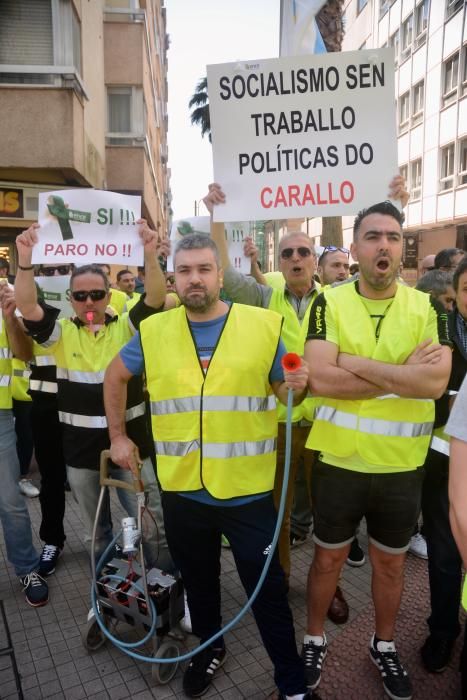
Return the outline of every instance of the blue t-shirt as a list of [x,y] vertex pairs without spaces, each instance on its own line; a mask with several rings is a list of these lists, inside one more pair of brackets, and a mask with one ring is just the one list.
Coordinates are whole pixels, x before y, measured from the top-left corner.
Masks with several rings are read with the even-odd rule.
[[[201,322],[189,322],[203,369],[206,373],[212,355],[215,349],[226,318],[226,314],[215,319]],[[139,333],[136,333],[132,338],[122,349],[119,354],[127,370],[136,376],[144,372],[144,358]],[[264,494],[226,499],[216,499],[204,488],[197,491],[183,492],[181,495],[206,504],[228,506],[243,505],[268,495]],[[280,339],[273,365],[269,374],[269,382],[282,381],[284,377],[281,362],[282,357],[287,352],[282,339]]]

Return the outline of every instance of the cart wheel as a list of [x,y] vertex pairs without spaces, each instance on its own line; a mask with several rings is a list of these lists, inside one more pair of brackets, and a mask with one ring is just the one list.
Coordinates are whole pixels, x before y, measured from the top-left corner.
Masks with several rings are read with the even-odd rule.
[[[179,664],[178,660],[171,663],[152,663],[152,680],[154,684],[164,685],[170,682],[177,671]],[[173,658],[179,656],[179,649],[177,645],[172,642],[168,641],[162,643],[154,654],[154,658]]]
[[[82,641],[85,648],[90,652],[96,651],[104,645],[107,639],[96,620],[94,616],[93,616],[84,628],[82,632]],[[108,626],[107,618],[103,616],[103,620],[106,627]]]

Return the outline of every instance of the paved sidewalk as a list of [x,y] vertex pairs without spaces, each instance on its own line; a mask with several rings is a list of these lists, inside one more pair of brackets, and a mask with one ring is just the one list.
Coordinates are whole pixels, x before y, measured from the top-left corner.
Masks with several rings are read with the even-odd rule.
[[[82,698],[101,700],[139,700],[183,698],[180,669],[169,685],[151,687],[151,665],[135,661],[108,644],[91,656],[82,645],[81,634],[89,607],[90,573],[82,539],[83,527],[71,495],[67,494],[66,530],[67,543],[55,574],[49,578],[50,600],[48,605],[36,610],[26,604],[18,582],[7,562],[2,547],[3,565],[0,569],[0,679],[0,700],[34,700],[44,698],[72,700]],[[321,700],[379,700],[384,698],[378,673],[368,657],[368,643],[373,630],[373,616],[370,598],[370,568],[367,562],[361,569],[344,567],[342,587],[351,608],[350,621],[340,629],[328,621],[326,632],[331,643],[319,692]],[[419,659],[419,648],[425,636],[428,605],[427,563],[409,555],[405,591],[397,632],[398,647],[411,675],[415,689],[414,698],[447,700],[460,698],[457,655],[443,675],[425,674]],[[228,659],[215,678],[212,689],[204,697],[209,698],[263,700],[274,690],[271,665],[264,651],[251,615],[247,615],[239,626],[227,636]],[[306,578],[313,547],[310,542],[292,551],[293,572],[289,597],[296,623],[297,639],[300,645],[304,631]],[[223,550],[223,604],[225,621],[231,619],[245,600],[229,550]],[[36,534],[39,526],[39,503],[37,499],[28,501]],[[196,645],[196,640],[191,636],[187,640],[188,647]],[[118,523],[119,511],[115,507],[114,520]],[[366,536],[362,535],[361,544],[366,550]]]

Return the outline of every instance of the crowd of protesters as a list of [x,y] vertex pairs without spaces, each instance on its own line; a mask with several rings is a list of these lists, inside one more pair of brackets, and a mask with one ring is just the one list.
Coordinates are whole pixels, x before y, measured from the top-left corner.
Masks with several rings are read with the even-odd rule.
[[[203,643],[221,630],[220,540],[230,547],[247,596],[254,591],[273,537],[282,489],[286,489],[285,510],[276,553],[252,609],[263,643],[273,663],[278,700],[314,699],[331,650],[324,629],[326,615],[337,624],[346,623],[350,611],[339,582],[344,565],[363,566],[366,557],[359,543],[361,522],[366,523],[376,626],[368,647],[387,695],[394,700],[410,700],[414,691],[393,637],[403,589],[406,552],[428,560],[431,611],[421,657],[427,671],[440,674],[450,662],[461,627],[462,576],[467,557],[467,481],[463,475],[467,449],[467,254],[458,247],[435,251],[422,260],[415,290],[400,278],[406,193],[402,177],[390,183],[390,201],[370,205],[356,216],[350,249],[340,246],[316,247],[302,230],[286,234],[279,243],[279,272],[262,274],[254,241],[245,240],[245,255],[251,259],[251,275],[242,275],[230,264],[223,224],[211,222],[211,236],[192,234],[181,239],[174,250],[174,273],[163,270],[170,248],[142,219],[139,223],[145,263],[136,277],[127,269],[119,271],[113,288],[108,265],[32,265],[32,254],[41,232],[37,223],[17,237],[17,277],[11,278],[8,261],[0,258],[0,460],[3,477],[0,512],[7,555],[30,605],[40,607],[49,601],[47,578],[55,572],[66,544],[64,521],[67,487],[78,504],[84,528],[84,543],[89,546],[99,492],[100,451],[110,448],[112,476],[125,481],[143,478],[155,527],[144,535],[146,563],[181,575],[187,595],[185,626]],[[307,585],[307,623],[301,651],[296,646],[293,616],[287,600],[292,562],[289,550],[311,537],[314,544]],[[184,672],[183,689],[188,698],[205,694],[228,651],[222,635],[193,658]],[[72,318],[59,318],[59,311],[41,298],[34,275],[70,275]],[[114,536],[108,494],[95,535],[96,552],[102,552]],[[26,498],[40,496],[42,552],[34,547]],[[212,184],[204,201],[210,213],[226,201],[220,185]],[[284,484],[287,417],[292,422],[289,482]],[[120,504],[129,515],[136,515],[136,497],[122,490]],[[29,475],[33,453],[40,471],[40,490]],[[284,365],[285,354],[293,352],[301,358],[294,368]],[[291,416],[286,408],[289,391],[294,395]],[[467,645],[462,653],[464,692]]]

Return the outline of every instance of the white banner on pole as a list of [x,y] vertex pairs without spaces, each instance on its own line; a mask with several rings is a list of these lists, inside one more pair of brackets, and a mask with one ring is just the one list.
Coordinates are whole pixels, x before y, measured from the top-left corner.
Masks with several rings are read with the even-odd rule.
[[[250,274],[251,262],[243,253],[243,244],[246,237],[250,235],[250,229],[249,222],[240,222],[236,221],[226,225],[225,229],[225,233],[228,246],[229,258],[233,267],[237,270],[245,274]],[[210,236],[210,217],[205,216],[203,217],[190,217],[180,220],[173,221],[171,229],[170,236],[172,252],[167,261],[167,271],[174,271],[173,255],[177,242],[187,235],[194,233],[200,233],[207,236]]]
[[396,114],[394,96],[394,49],[377,49],[214,65],[207,66],[215,181],[220,183],[226,195],[226,204],[214,207],[215,221],[259,220],[355,214],[360,208],[387,199],[388,185],[397,170]]
[[136,222],[141,216],[141,197],[121,194],[107,191],[88,189],[72,189],[39,194],[39,222],[41,226],[38,232],[39,242],[33,249],[33,263],[73,262],[77,265],[96,262],[129,265],[142,265],[144,260],[144,251]]

